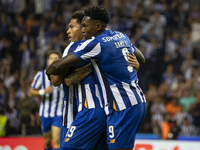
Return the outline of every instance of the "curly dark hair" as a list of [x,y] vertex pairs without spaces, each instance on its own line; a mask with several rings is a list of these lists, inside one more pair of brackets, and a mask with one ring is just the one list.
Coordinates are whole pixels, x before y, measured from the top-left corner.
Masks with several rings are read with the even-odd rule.
[[91,19],[92,20],[99,20],[105,23],[105,24],[109,24],[108,23],[110,19],[110,16],[108,10],[105,8],[101,6],[94,6],[90,7],[83,12],[85,12],[85,16],[89,16]]
[[81,24],[81,22],[84,16],[85,16],[84,11],[77,11],[73,13],[71,19],[77,19],[77,23]]

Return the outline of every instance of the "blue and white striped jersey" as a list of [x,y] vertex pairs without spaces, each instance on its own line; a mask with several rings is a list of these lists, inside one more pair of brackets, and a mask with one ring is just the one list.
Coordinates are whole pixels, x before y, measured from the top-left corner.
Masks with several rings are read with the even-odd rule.
[[[89,109],[96,108],[103,108],[103,105],[100,97],[100,93],[98,87],[94,73],[89,74],[84,80],[80,82],[75,85],[72,85],[68,87],[63,82],[64,91],[65,95],[63,100],[65,105],[63,113],[63,126],[67,126],[68,129],[75,118],[76,114],[84,108],[82,107],[85,107]],[[62,57],[66,56],[68,54],[74,50],[81,45],[84,41],[78,41],[76,42],[71,42],[65,50]],[[86,61],[78,64],[74,69],[84,66],[90,62],[91,61]]]
[[146,102],[145,97],[143,93],[138,84],[137,72],[133,67],[129,66],[128,60],[126,55],[131,52],[135,53],[136,49],[131,43],[128,37],[124,34],[116,31],[106,30],[100,35],[95,38],[90,39],[86,41],[79,47],[73,52],[79,59],[84,60],[90,59],[96,72],[95,73],[96,77],[98,80],[101,97],[104,101],[104,107],[106,114],[110,114],[113,109],[120,111],[141,102]]
[[[62,114],[63,107],[62,106],[62,100],[64,95],[63,90],[63,88],[61,84],[60,86],[54,87],[53,85],[53,90],[51,94],[45,94],[43,95],[43,99],[41,103],[40,104],[39,112],[39,116],[44,117],[46,118],[51,117],[61,116]],[[39,71],[35,76],[31,85],[32,88],[36,90],[42,89],[46,89],[47,87],[52,86],[51,82],[48,79],[47,75],[45,74],[46,70],[42,70],[44,71]]]

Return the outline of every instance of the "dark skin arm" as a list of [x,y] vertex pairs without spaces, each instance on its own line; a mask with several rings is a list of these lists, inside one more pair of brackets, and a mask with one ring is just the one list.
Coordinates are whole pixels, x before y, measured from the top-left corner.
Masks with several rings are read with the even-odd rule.
[[70,54],[60,59],[55,61],[47,68],[46,73],[54,86],[56,86],[60,85],[63,81],[64,80],[67,86],[69,86],[77,83],[84,79],[87,76],[92,72],[92,69],[91,64],[86,65],[71,72],[68,68],[77,64],[82,61],[78,58],[72,53],[70,53]]
[[83,80],[84,79],[93,71],[92,68],[91,64],[88,64],[84,66],[75,70],[71,71],[70,74],[69,74],[65,76],[63,75],[65,74],[59,75],[50,75],[51,81],[54,86],[56,86],[60,85],[63,81],[64,79],[65,84],[68,86],[73,85]]
[[[47,68],[46,73],[48,76],[48,78],[50,74],[55,75],[57,75],[60,74],[64,69],[66,73],[70,71],[69,70],[68,68],[77,64],[82,61],[72,53],[71,53],[66,56],[60,59],[55,61]],[[136,50],[135,55],[137,59],[140,64],[144,64],[145,63],[145,59],[143,55],[139,50],[139,49],[136,48]]]
[[[91,73],[91,71],[88,67],[88,70],[86,70],[90,72],[85,72],[84,69],[83,70],[84,73],[81,74],[77,71],[79,70],[72,72],[74,73],[78,76],[74,76],[74,74],[71,74],[71,76],[69,76],[70,71],[68,68],[77,64],[82,61],[72,53],[71,53],[66,56],[60,59],[53,62],[46,70],[46,74],[47,74],[49,79],[51,80],[53,85],[56,86],[62,83],[64,76],[65,78],[66,79],[64,79],[67,85],[72,85],[82,80],[83,79],[89,74]],[[136,48],[136,50],[135,55],[137,59],[140,64],[145,63],[145,59],[142,53]],[[61,75],[61,77],[55,76],[52,75]],[[138,70],[139,67],[135,69]],[[80,80],[78,81],[78,78],[80,78]],[[68,76],[66,77],[65,76],[68,74]],[[63,71],[64,69],[64,73]]]
[[69,67],[73,66],[79,63],[80,62],[82,61],[72,53],[71,53],[66,56],[60,59],[55,61],[46,69],[46,73],[49,79],[50,79],[50,75],[58,75],[62,74],[63,70],[65,70],[65,74],[68,74],[70,72]]
[[139,49],[136,48],[136,50],[135,55],[137,59],[140,64],[144,64],[145,62],[145,57],[144,56]]

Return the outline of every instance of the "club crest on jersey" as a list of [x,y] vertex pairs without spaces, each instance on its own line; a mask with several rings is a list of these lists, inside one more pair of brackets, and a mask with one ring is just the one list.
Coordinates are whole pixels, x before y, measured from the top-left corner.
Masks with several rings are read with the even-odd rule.
[[69,138],[67,138],[66,137],[65,142],[68,142],[69,140]]
[[115,143],[115,139],[111,139],[110,142],[111,143]]

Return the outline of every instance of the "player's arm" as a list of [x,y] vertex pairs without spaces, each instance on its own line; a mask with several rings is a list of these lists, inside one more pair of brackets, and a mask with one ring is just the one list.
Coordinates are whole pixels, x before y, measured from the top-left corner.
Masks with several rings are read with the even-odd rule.
[[57,75],[51,75],[53,74],[49,75],[49,78],[53,86],[57,86],[61,84],[63,82],[64,78],[69,72],[69,70],[65,69],[67,70],[63,70],[63,72],[61,72]]
[[28,94],[30,95],[28,96],[37,96],[41,95],[41,96],[45,94],[52,93],[53,87],[51,86],[47,87],[46,89],[42,89],[38,90],[34,89],[31,87]]
[[67,86],[73,85],[81,81],[91,73],[92,73],[93,69],[92,71],[92,67],[90,63],[82,67],[75,70],[64,78],[64,81]]
[[145,62],[145,57],[144,56],[139,49],[135,47],[136,49],[134,56],[135,55],[137,59],[137,60],[139,63],[140,64],[144,64]]
[[60,59],[55,61],[46,69],[46,73],[49,79],[50,79],[50,75],[58,75],[62,72],[65,71],[66,74],[70,72],[69,67],[73,66],[79,63],[80,62],[82,61],[72,53],[71,53],[66,56]]
[[65,74],[61,75],[63,74],[57,75],[50,75],[50,78],[53,85],[56,86],[60,85],[63,81],[64,79],[65,84],[68,86],[73,85],[83,80],[84,79],[93,71],[92,68],[91,64],[88,64],[84,66],[75,70],[69,72],[71,73],[66,75],[67,76],[62,76]]

